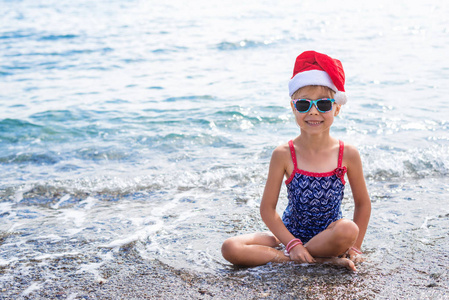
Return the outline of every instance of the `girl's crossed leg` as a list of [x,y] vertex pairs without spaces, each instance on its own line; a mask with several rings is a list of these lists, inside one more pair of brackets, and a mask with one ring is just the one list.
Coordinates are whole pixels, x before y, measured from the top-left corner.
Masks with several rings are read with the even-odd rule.
[[[291,259],[284,255],[283,251],[274,248],[280,246],[280,241],[271,233],[260,233],[250,234],[229,238],[223,243],[222,250],[223,257],[230,262],[236,265],[251,266],[256,266],[265,264],[269,262],[287,262]],[[358,226],[353,222],[347,219],[340,219],[330,224],[327,229],[318,234],[305,244],[305,247],[318,263],[328,263],[345,267],[351,270],[356,270],[353,262],[346,258],[338,257],[345,253],[348,249],[354,245],[358,235]]]
[[289,257],[284,255],[283,251],[274,248],[280,246],[280,241],[270,232],[263,233],[248,234],[229,238],[222,244],[222,254],[224,258],[235,265],[250,266],[254,266],[263,265],[269,262],[286,262],[290,261]]

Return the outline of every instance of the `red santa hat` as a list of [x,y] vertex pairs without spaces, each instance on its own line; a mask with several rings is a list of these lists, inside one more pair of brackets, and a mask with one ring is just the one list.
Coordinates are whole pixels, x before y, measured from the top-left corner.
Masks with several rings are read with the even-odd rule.
[[289,93],[290,97],[299,89],[305,86],[314,85],[318,85],[325,86],[331,89],[336,93],[334,97],[337,104],[345,104],[347,101],[344,88],[345,78],[343,67],[340,61],[323,54],[313,51],[305,51],[299,55],[296,59],[292,78],[289,82]]

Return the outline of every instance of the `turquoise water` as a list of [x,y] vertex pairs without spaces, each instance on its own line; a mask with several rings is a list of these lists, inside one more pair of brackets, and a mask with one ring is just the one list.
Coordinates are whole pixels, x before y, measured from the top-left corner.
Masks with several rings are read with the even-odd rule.
[[[356,298],[443,298],[449,294],[449,199],[449,173],[448,92],[449,62],[446,58],[449,48],[448,4],[441,0],[432,4],[378,1],[374,3],[345,2],[277,1],[203,3],[199,1],[159,3],[152,1],[76,1],[1,1],[0,52],[0,161],[0,290],[4,298],[36,298],[60,294],[70,298],[102,296],[79,288],[80,284],[100,284],[113,296],[124,297],[112,284],[127,273],[144,280],[136,265],[154,268],[150,274],[169,276],[173,282],[196,278],[196,285],[206,281],[202,297],[227,295],[212,283],[221,280],[239,282],[248,289],[248,298],[304,295],[306,289],[314,299],[352,295]],[[364,245],[367,259],[356,275],[324,266],[265,266],[253,269],[234,270],[220,255],[221,242],[229,236],[266,229],[259,216],[258,209],[272,149],[299,134],[289,107],[287,87],[296,55],[311,48],[341,59],[347,74],[346,88],[349,99],[333,126],[333,135],[359,148],[373,205],[372,217]],[[345,217],[352,217],[351,193],[348,186],[343,207]],[[285,189],[281,190],[280,213],[286,204]],[[57,279],[62,279],[66,288],[62,291]],[[124,282],[132,290],[136,281]],[[298,276],[300,283],[289,282]]]

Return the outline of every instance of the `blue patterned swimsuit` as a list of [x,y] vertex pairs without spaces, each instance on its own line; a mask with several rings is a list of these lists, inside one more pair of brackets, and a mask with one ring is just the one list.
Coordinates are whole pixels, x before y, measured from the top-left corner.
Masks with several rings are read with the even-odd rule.
[[346,172],[346,167],[342,167],[342,163],[344,148],[344,143],[339,140],[339,150],[338,167],[333,171],[325,173],[313,173],[298,169],[295,151],[293,141],[289,141],[289,145],[294,166],[294,169],[289,179],[285,181],[287,189],[289,203],[283,214],[282,220],[286,227],[295,237],[300,239],[305,244],[313,237],[327,228],[333,222],[342,218],[341,207],[341,203],[343,198],[345,185],[344,176]]

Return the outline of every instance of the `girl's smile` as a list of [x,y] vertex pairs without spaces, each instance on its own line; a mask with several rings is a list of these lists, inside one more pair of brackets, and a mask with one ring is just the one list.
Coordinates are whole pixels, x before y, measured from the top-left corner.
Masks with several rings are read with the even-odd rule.
[[308,120],[310,121],[306,121],[304,122],[311,126],[317,126],[322,124],[323,123],[325,122],[321,121],[316,121]]

